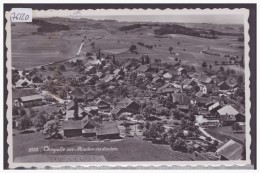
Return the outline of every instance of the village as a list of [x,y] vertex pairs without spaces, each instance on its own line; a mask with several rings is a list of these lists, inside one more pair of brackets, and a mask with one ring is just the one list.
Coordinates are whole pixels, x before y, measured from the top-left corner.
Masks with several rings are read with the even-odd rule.
[[[198,72],[194,66],[182,64],[179,54],[173,54],[173,63],[164,63],[159,59],[151,60],[148,55],[136,55],[138,58],[129,58],[120,63],[118,56],[103,53],[100,49],[94,52],[83,53],[79,52],[76,57],[68,61],[20,71],[12,69],[14,93],[25,92],[29,89],[30,95],[19,97],[13,100],[13,128],[19,130],[19,135],[41,131],[46,140],[55,139],[68,139],[77,140],[77,137],[83,138],[87,141],[101,141],[110,142],[132,137],[159,146],[168,146],[174,151],[190,154],[194,160],[242,160],[244,156],[245,141],[232,134],[244,134],[245,130],[244,95],[244,84],[243,77],[236,75],[234,71],[220,66],[220,70],[215,71],[205,62],[201,62],[203,71]],[[226,128],[233,133],[224,133],[219,137],[218,129]],[[134,45],[128,49],[134,52]],[[55,107],[49,111],[48,107]],[[230,59],[231,64],[236,62]]]

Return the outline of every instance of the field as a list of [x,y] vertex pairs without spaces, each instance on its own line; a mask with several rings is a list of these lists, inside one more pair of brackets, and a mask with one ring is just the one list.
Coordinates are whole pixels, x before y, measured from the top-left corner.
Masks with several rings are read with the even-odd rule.
[[235,132],[233,131],[231,126],[222,126],[224,127],[212,128],[205,129],[208,133],[217,139],[221,140],[222,141],[223,141],[228,138],[230,138],[238,142],[243,144],[245,141],[245,131],[244,126],[242,126],[243,130],[243,132],[239,133],[240,132]]
[[[237,47],[244,44],[236,40],[239,38],[236,36],[224,36],[220,39],[209,39],[177,34],[173,34],[161,36],[154,36],[153,31],[159,27],[153,26],[154,27],[143,26],[140,28],[127,31],[119,31],[118,28],[123,25],[127,25],[126,23],[101,21],[84,20],[67,20],[58,18],[54,18],[49,21],[56,23],[59,22],[70,26],[70,30],[66,31],[60,31],[49,33],[34,34],[37,30],[37,26],[31,24],[19,23],[12,27],[12,60],[13,66],[19,69],[30,68],[41,65],[47,64],[53,62],[70,58],[76,55],[82,41],[85,39],[85,43],[82,49],[82,53],[93,52],[99,49],[105,54],[114,54],[118,60],[124,61],[125,58],[138,58],[142,55],[148,55],[152,60],[156,58],[166,62],[173,62],[172,58],[176,58],[178,52],[179,58],[185,64],[200,66],[203,61],[213,65],[213,68],[219,68],[219,66],[214,66],[215,61],[221,62],[227,60],[226,58],[218,56],[202,54],[201,51],[210,48],[210,52],[229,54],[239,56],[243,55],[243,49]],[[127,50],[132,44],[136,45],[138,54],[134,54]],[[140,42],[146,45],[153,45],[152,49],[137,44]],[[241,72],[241,68],[234,66],[230,66],[230,68]],[[172,53],[169,52],[169,47],[173,47]],[[95,46],[89,46],[93,41]],[[25,33],[23,27],[27,27]]]
[[[76,159],[82,161],[83,158],[88,162],[88,157],[84,158],[81,156],[87,155],[94,158],[97,160],[104,158],[107,161],[178,161],[178,158],[168,154],[168,153],[158,149],[151,144],[147,142],[141,140],[137,138],[129,137],[124,139],[120,141],[102,142],[90,142],[82,140],[76,140],[68,138],[61,140],[47,140],[43,138],[42,134],[38,132],[30,134],[22,134],[14,133],[13,141],[14,147],[13,145],[14,155],[14,160],[21,161],[30,161],[32,158],[34,161],[41,160],[39,157],[46,158],[45,162],[51,157],[56,159],[56,161],[60,161],[57,159],[63,159],[68,158],[67,162],[72,159],[68,155],[72,157],[76,155],[82,159]],[[43,151],[44,146],[47,146],[51,148],[58,148],[62,147],[66,148],[76,148],[80,147],[85,148],[111,148],[113,149],[110,151],[60,151],[62,152],[57,151],[54,156],[53,152],[49,151]],[[39,152],[29,152],[29,148],[39,148]],[[64,155],[67,157],[60,157]]]

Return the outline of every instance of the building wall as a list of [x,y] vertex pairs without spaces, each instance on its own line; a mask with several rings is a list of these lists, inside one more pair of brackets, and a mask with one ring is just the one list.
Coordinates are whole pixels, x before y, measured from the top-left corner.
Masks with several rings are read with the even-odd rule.
[[42,105],[42,100],[41,99],[39,100],[35,100],[24,102],[22,102],[22,105],[25,107],[29,107],[38,106]]
[[82,129],[70,129],[68,130],[63,130],[64,136],[68,137],[81,136],[82,134]]

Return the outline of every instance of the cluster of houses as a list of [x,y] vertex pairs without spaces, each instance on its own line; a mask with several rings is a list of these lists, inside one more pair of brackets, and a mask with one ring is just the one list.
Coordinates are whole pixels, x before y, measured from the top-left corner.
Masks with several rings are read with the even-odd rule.
[[[202,115],[205,121],[197,123],[198,125],[207,128],[223,125],[231,125],[237,122],[244,122],[245,118],[244,114],[235,109],[231,104],[225,103],[219,99],[215,99],[212,95],[216,96],[221,99],[220,95],[227,96],[228,92],[232,92],[239,86],[235,85],[231,85],[226,81],[219,81],[216,76],[197,73],[189,67],[179,63],[173,64],[171,68],[166,68],[155,63],[141,63],[135,60],[128,60],[119,67],[115,65],[113,69],[109,68],[112,62],[106,62],[100,71],[100,64],[87,64],[84,73],[68,79],[68,82],[81,82],[83,86],[95,87],[100,83],[104,83],[108,84],[108,88],[112,90],[116,90],[117,86],[112,85],[112,82],[121,85],[125,82],[128,82],[128,87],[135,85],[128,81],[132,73],[137,73],[137,78],[141,78],[147,81],[148,75],[152,76],[151,80],[145,85],[146,89],[151,93],[157,97],[162,97],[170,99],[171,104],[171,108],[177,109],[187,114],[193,106],[198,106],[198,115]],[[133,115],[141,113],[142,109],[140,102],[143,101],[134,98],[133,93],[115,103],[105,101],[98,97],[94,91],[85,92],[79,85],[68,92],[70,101],[64,107],[61,113],[64,117],[61,128],[65,137],[83,136],[88,137],[96,137],[100,139],[120,138],[120,133],[116,119],[122,114],[129,113]],[[25,107],[31,107],[38,106],[43,104],[44,98],[40,95],[32,95],[18,98],[19,105]],[[34,73],[29,72],[14,85],[16,89],[27,87],[32,83],[40,83],[44,82],[41,78]],[[190,145],[193,145],[198,148],[202,148],[203,144],[193,143],[195,141],[190,141]],[[227,149],[219,148],[217,152],[221,155]],[[229,159],[236,156],[223,155],[223,158]],[[196,156],[200,157],[205,157],[199,151]],[[230,141],[227,146],[234,145]],[[145,91],[138,89],[139,93]],[[97,117],[102,117],[99,121]]]

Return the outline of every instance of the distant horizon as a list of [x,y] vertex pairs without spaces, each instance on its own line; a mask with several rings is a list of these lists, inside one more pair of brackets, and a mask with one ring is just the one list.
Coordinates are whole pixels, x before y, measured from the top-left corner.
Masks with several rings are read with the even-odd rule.
[[78,15],[70,16],[69,18],[77,19],[82,18],[82,19],[87,18],[85,19],[100,20],[115,20],[119,22],[148,22],[175,23],[191,23],[198,24],[202,23],[213,24],[226,24],[239,25],[243,25],[244,20],[243,19],[243,15],[226,15],[222,14],[224,15],[113,15],[101,16],[103,15],[95,16],[84,16]]

